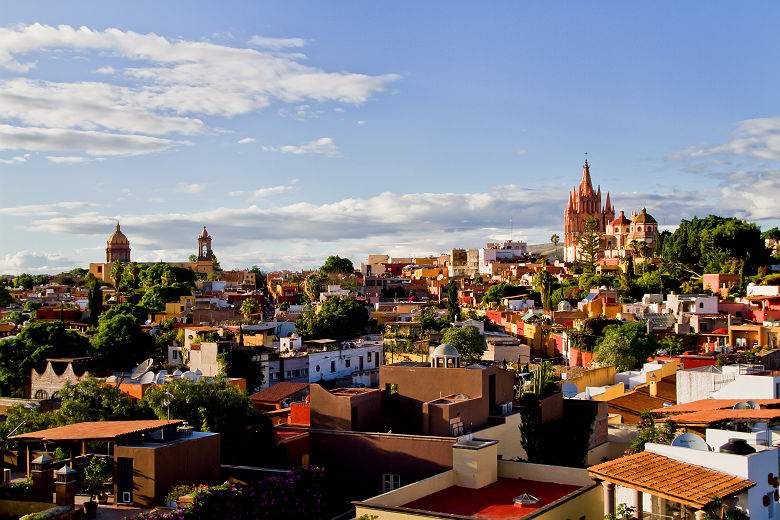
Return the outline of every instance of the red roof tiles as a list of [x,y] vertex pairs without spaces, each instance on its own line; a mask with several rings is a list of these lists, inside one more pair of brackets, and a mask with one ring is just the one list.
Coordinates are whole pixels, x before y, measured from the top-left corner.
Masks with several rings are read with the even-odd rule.
[[62,442],[67,441],[114,441],[118,437],[138,433],[142,433],[156,430],[166,426],[178,426],[183,424],[183,420],[135,420],[133,421],[112,421],[82,422],[59,427],[16,435],[10,438],[15,440],[28,441]]
[[698,508],[705,507],[715,496],[725,497],[739,493],[755,485],[754,482],[695,465],[682,462],[660,455],[648,452],[642,452],[590,467],[588,472],[594,477],[655,495]]

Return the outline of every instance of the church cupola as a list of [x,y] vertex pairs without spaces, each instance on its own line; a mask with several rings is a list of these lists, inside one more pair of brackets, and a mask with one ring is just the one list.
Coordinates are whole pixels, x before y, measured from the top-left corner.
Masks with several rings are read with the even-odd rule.
[[120,262],[129,263],[130,261],[130,248],[129,241],[125,235],[121,231],[119,222],[117,222],[115,232],[110,237],[107,242],[106,255],[106,262],[111,263],[118,259]]

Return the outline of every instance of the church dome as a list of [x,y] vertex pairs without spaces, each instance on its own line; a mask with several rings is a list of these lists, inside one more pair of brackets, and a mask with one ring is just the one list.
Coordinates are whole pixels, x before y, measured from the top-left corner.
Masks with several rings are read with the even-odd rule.
[[200,234],[199,238],[209,238],[209,235],[206,229],[206,225],[205,227],[204,225],[202,233]]
[[641,213],[635,217],[632,222],[633,224],[642,223],[652,223],[654,224],[658,222],[650,215],[646,213],[646,208],[642,208]]
[[611,222],[608,224],[611,226],[623,226],[628,225],[632,222],[626,218],[624,214],[624,211],[621,211],[619,216]]
[[119,222],[116,226],[116,231],[112,234],[108,241],[108,245],[128,245],[129,241],[125,235],[121,232]]
[[432,356],[443,357],[453,357],[460,356],[459,352],[453,345],[446,343],[439,345],[433,352]]

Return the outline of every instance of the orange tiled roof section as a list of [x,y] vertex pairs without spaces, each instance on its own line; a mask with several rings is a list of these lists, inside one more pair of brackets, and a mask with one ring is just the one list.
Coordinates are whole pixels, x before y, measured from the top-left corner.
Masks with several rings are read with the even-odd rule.
[[588,469],[591,476],[627,487],[645,492],[697,508],[702,508],[712,501],[713,496],[724,497],[739,493],[755,485],[755,482],[691,464],[685,463],[657,454],[646,452],[642,452],[597,465]]
[[142,433],[156,430],[166,426],[178,426],[183,424],[183,420],[135,420],[133,421],[112,421],[82,422],[49,429],[15,435],[12,439],[22,441],[39,441],[54,442],[77,441],[112,441],[119,437],[136,433]]
[[[737,402],[747,401],[744,399],[704,399],[652,410],[655,413],[682,413],[699,411],[704,410],[712,410],[732,408]],[[780,408],[780,399],[757,399],[753,400],[762,407],[771,408]]]
[[780,420],[780,409],[761,409],[757,410],[751,409],[719,409],[715,410],[704,410],[676,415],[672,415],[667,418],[671,421],[680,424],[710,424],[728,420],[734,420],[757,421],[762,422],[772,420]]
[[286,398],[299,393],[309,388],[309,383],[299,382],[280,382],[261,390],[251,395],[250,398],[252,401],[273,402],[278,402]]

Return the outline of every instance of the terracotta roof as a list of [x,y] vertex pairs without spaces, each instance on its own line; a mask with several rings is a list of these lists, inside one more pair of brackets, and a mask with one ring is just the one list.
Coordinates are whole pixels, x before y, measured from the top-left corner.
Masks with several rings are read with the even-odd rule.
[[752,481],[733,476],[645,451],[593,466],[588,469],[591,476],[658,496],[698,508],[702,508],[712,501],[712,496],[725,497],[739,493],[755,485]]
[[[704,399],[652,410],[655,413],[683,413],[706,410],[712,410],[733,408],[736,403],[746,401],[743,399]],[[755,399],[754,401],[762,407],[780,407],[780,399]]]
[[52,442],[75,441],[112,441],[121,436],[152,431],[168,426],[179,426],[185,422],[181,420],[135,420],[133,421],[112,421],[82,422],[59,427],[16,435],[12,439],[23,441],[41,441]]
[[637,423],[641,412],[645,410],[651,410],[668,401],[661,398],[648,396],[650,394],[633,391],[611,400],[607,401],[608,405],[609,413],[622,414],[624,422],[629,423]]
[[301,382],[280,382],[261,390],[251,395],[250,398],[252,401],[275,402],[279,402],[286,398],[299,393],[309,388],[309,383]]
[[780,410],[776,409],[758,409],[760,410],[746,409],[739,410],[731,409],[720,409],[718,410],[704,410],[676,415],[669,416],[668,419],[679,424],[710,424],[730,420],[757,421],[761,422],[775,420],[780,420]]

